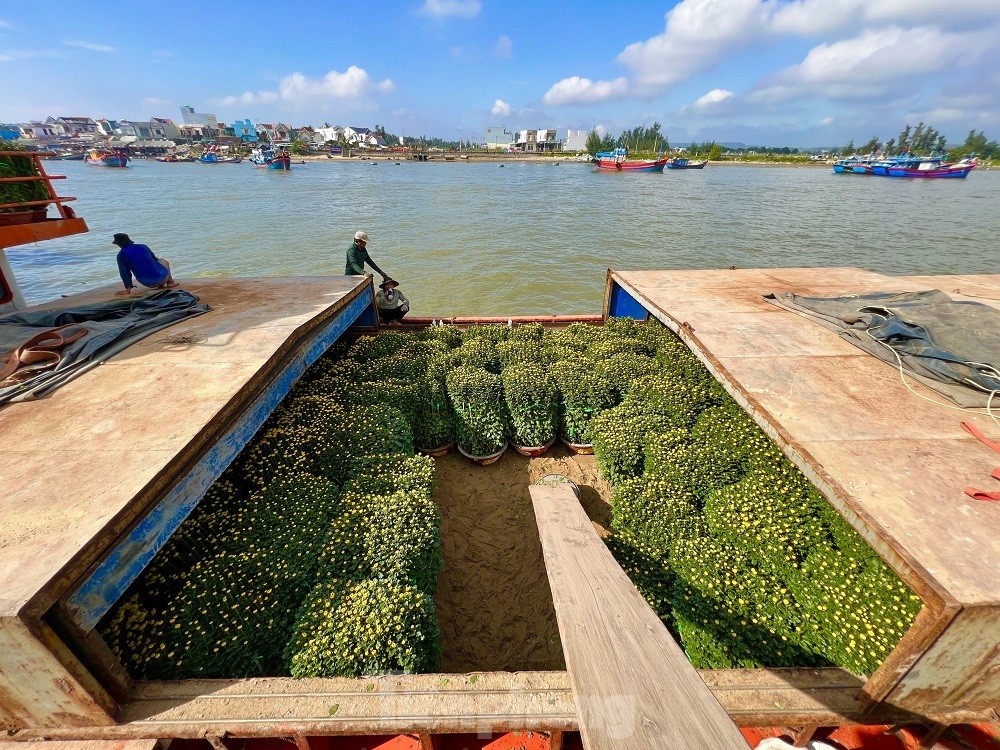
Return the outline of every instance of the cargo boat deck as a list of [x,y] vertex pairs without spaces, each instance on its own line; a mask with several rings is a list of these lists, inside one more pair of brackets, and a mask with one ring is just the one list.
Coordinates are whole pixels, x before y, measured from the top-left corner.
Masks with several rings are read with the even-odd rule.
[[[17,404],[0,411],[7,492],[0,503],[6,523],[0,531],[0,718],[27,729],[16,738],[107,739],[150,737],[284,736],[303,740],[309,734],[377,734],[465,732],[578,729],[580,720],[566,673],[492,673],[467,694],[443,687],[438,675],[379,679],[375,702],[363,682],[271,679],[136,684],[114,669],[92,627],[308,365],[352,325],[372,326],[371,286],[361,278],[214,280],[185,285],[215,311],[153,335],[41,402]],[[734,670],[702,673],[717,699],[740,726],[819,725],[924,717],[947,723],[999,720],[994,712],[1000,692],[1000,544],[992,530],[1000,526],[1000,508],[963,498],[962,486],[983,483],[997,460],[957,424],[972,417],[934,407],[907,390],[895,371],[821,329],[761,300],[772,290],[828,295],[887,289],[960,288],[978,301],[998,304],[1000,276],[888,278],[856,269],[771,269],[750,271],[610,272],[605,314],[658,318],[676,331],[840,511],[925,600],[924,610],[901,646],[868,683],[840,670]],[[332,694],[344,696],[339,715],[316,716]],[[92,301],[93,294],[64,299],[60,305]],[[990,420],[973,419],[990,435]]]

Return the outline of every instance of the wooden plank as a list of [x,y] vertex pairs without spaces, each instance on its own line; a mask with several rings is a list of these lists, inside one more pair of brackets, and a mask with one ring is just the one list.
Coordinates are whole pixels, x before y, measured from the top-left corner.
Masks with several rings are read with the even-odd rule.
[[[45,750],[156,750],[159,742],[155,739],[134,739],[130,740],[79,740],[47,741],[44,746]],[[28,750],[32,746],[27,746],[21,741],[0,741],[0,750]]]
[[597,534],[578,500],[570,488],[531,486],[530,491],[577,710],[581,736],[587,750],[643,748],[703,748],[745,750],[747,743],[654,612],[648,606]]

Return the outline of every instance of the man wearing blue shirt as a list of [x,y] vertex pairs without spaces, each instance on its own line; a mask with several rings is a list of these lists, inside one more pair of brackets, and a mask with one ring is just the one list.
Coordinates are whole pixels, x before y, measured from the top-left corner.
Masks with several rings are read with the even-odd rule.
[[133,278],[144,286],[152,288],[164,288],[177,286],[172,277],[169,264],[166,260],[157,258],[147,245],[134,243],[126,233],[116,233],[113,237],[113,243],[120,248],[117,258],[117,262],[124,289],[115,293],[116,296],[129,296],[134,286]]

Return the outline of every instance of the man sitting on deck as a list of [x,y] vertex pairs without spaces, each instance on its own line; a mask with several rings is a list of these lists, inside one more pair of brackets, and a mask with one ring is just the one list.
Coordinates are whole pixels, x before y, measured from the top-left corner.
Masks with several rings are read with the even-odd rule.
[[141,284],[147,287],[160,289],[178,286],[172,277],[169,264],[166,260],[157,258],[147,245],[134,243],[126,233],[116,233],[113,237],[113,244],[117,245],[120,249],[117,255],[117,262],[124,289],[115,293],[116,296],[129,296],[134,286],[133,277]]

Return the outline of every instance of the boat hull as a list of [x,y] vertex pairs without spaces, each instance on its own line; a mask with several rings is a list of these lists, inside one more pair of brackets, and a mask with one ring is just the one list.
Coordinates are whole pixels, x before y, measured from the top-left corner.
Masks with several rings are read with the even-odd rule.
[[291,169],[291,160],[289,156],[282,157],[278,156],[272,158],[263,160],[256,160],[251,157],[251,162],[258,168],[277,171],[287,171]]
[[100,166],[114,168],[123,168],[127,167],[128,157],[123,154],[103,153],[89,154],[85,160],[86,163],[94,166]]
[[704,169],[707,162],[699,162],[697,163],[679,164],[667,163],[666,169],[677,170]]
[[963,167],[943,167],[934,169],[924,170],[901,167],[888,167],[886,171],[886,176],[900,178],[921,178],[944,179],[958,179],[965,178],[973,169],[972,165]]
[[598,158],[596,162],[597,170],[606,171],[629,172],[662,172],[669,160],[667,159],[661,159],[653,161],[617,161],[613,159]]

